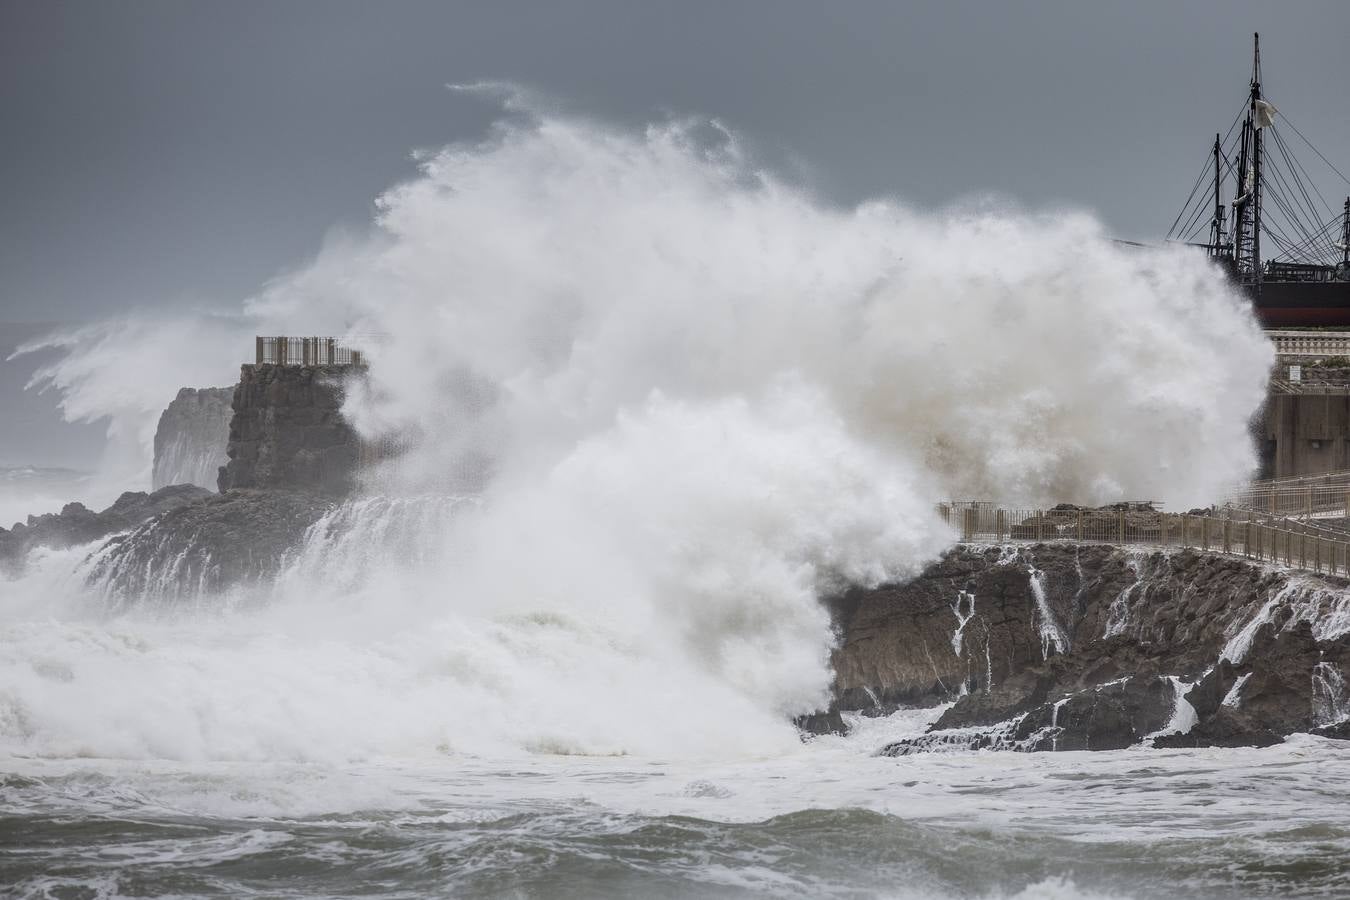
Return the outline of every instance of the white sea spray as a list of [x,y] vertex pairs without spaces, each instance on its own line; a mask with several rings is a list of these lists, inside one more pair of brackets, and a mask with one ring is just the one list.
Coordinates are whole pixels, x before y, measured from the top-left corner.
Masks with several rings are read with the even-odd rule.
[[[838,209],[757,168],[732,136],[680,121],[633,132],[527,110],[478,143],[455,145],[427,158],[420,176],[385,193],[370,237],[336,243],[241,306],[208,320],[139,315],[54,339],[70,353],[42,372],[73,419],[110,415],[119,473],[137,473],[157,415],[179,387],[215,384],[250,355],[253,332],[368,334],[369,379],[349,384],[344,414],[366,438],[395,437],[407,450],[368,480],[367,491],[312,529],[267,598],[235,608],[156,611],[53,604],[39,615],[22,599],[40,587],[20,580],[1,588],[0,688],[17,727],[0,733],[3,750],[28,754],[248,760],[545,753],[723,756],[783,752],[796,745],[789,718],[827,703],[833,635],[819,597],[844,586],[908,579],[954,540],[933,509],[940,498],[974,495],[1036,505],[1155,495],[1179,506],[1207,502],[1254,467],[1245,425],[1262,399],[1271,351],[1242,301],[1204,260],[1182,250],[1123,251],[1085,214],[1034,215],[985,206],[924,215],[887,200]],[[1066,644],[1043,619],[1046,650]]]

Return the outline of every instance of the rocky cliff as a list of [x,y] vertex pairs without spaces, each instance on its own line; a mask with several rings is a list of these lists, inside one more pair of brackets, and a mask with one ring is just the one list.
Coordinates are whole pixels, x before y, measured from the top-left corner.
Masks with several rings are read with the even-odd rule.
[[[886,748],[892,754],[947,747],[994,747],[1028,750],[1113,749],[1148,742],[1158,745],[1262,744],[1297,731],[1341,732],[1350,727],[1350,694],[1344,684],[1350,669],[1350,595],[1345,580],[1290,574],[1230,558],[1191,551],[1131,551],[1096,545],[1047,544],[1021,547],[964,547],[954,550],[910,584],[852,591],[831,603],[842,641],[835,655],[836,709],[876,714],[899,707],[952,703],[925,737]],[[816,716],[803,723],[818,730],[840,725],[838,716]]]
[[160,417],[154,439],[152,486],[155,490],[174,484],[193,484],[208,488],[216,487],[219,468],[226,463],[226,449],[235,388],[182,388]]
[[220,469],[217,484],[222,492],[233,489],[297,489],[337,495],[351,491],[355,478],[359,447],[356,435],[340,414],[344,379],[353,373],[350,366],[286,366],[249,364],[242,366],[240,383],[234,391],[226,454],[229,461]]
[[208,491],[193,485],[174,485],[148,494],[144,492],[129,492],[122,494],[114,504],[97,513],[76,502],[67,504],[59,514],[28,516],[25,523],[16,523],[11,530],[0,528],[0,573],[15,573],[22,568],[29,551],[39,548],[59,549],[93,541],[130,528],[161,514],[189,505],[211,495]]
[[222,494],[211,495],[169,511],[109,540],[97,553],[88,575],[88,584],[104,596],[110,609],[178,601],[195,602],[220,592],[249,586],[275,577],[285,556],[296,548],[310,526],[332,508],[332,502],[316,492],[238,489]]

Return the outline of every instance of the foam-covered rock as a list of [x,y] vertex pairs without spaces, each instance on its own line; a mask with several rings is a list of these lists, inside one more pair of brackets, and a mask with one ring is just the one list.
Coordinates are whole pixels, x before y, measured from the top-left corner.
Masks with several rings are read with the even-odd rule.
[[841,639],[835,654],[835,710],[880,714],[898,707],[950,704],[925,737],[884,748],[890,754],[960,747],[1030,750],[1113,749],[1146,743],[1158,746],[1261,745],[1298,731],[1337,734],[1340,722],[1350,717],[1350,592],[1344,579],[1287,573],[1234,558],[1188,550],[1165,552],[1055,543],[1026,547],[958,547],[909,584],[851,591],[831,603]]

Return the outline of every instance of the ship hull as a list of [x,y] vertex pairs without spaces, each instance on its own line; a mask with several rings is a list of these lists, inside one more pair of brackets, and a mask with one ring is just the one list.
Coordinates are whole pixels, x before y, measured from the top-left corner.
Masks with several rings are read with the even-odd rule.
[[1250,287],[1247,292],[1253,301],[1255,312],[1265,328],[1274,328],[1296,326],[1333,326],[1350,328],[1350,282],[1344,281],[1327,282],[1265,282],[1258,293]]

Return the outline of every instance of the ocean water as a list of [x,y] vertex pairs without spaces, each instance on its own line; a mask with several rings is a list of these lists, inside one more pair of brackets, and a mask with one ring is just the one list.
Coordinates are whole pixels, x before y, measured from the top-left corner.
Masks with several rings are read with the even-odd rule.
[[[85,582],[99,546],[36,553],[25,576],[0,582],[0,883],[6,896],[44,898],[121,897],[1127,897],[1342,896],[1350,883],[1350,757],[1342,742],[1300,735],[1272,748],[1043,753],[952,751],[888,758],[875,755],[888,742],[922,733],[941,708],[853,718],[851,735],[801,739],[756,682],[716,679],[699,634],[672,644],[672,619],[582,618],[589,605],[485,613],[466,603],[452,612],[414,573],[437,574],[446,557],[426,554],[461,518],[482,513],[463,498],[352,501],[320,521],[274,585],[223,596],[165,596],[110,609],[98,584]],[[760,623],[762,641],[781,640],[775,625]]]
[[1307,736],[1267,749],[1030,754],[965,751],[884,759],[871,754],[883,741],[916,731],[933,714],[902,711],[888,719],[864,720],[850,738],[820,738],[778,756],[694,763],[653,758],[540,756],[506,761],[450,754],[440,759],[385,759],[340,766],[288,762],[187,764],[163,761],[6,759],[0,789],[0,881],[16,897],[201,896],[240,897],[947,897],[980,898],[1345,896],[1350,884],[1350,768],[1343,745]]

